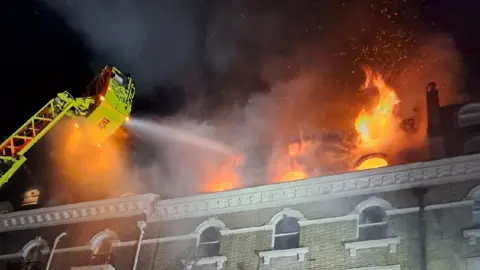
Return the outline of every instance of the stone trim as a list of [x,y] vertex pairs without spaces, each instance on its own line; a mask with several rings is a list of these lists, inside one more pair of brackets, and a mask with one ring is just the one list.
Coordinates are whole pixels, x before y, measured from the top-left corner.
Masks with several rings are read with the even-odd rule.
[[350,268],[346,270],[401,270],[401,266],[399,265],[390,265],[386,266],[376,266],[370,267],[354,268]]
[[458,111],[456,117],[457,115],[457,122],[459,127],[466,127],[474,125],[479,123],[480,121],[480,103],[476,102],[472,103],[470,103],[462,106]]
[[[193,240],[198,238],[198,234],[194,232],[186,235],[171,236],[147,239],[142,239],[142,245],[154,244],[177,241],[186,241]],[[335,222],[352,221],[357,219],[359,215],[346,215],[346,216],[322,218],[318,219],[306,220],[299,221],[300,226],[306,226],[331,223]],[[264,225],[262,226],[258,226],[233,229],[229,229],[227,228],[220,230],[222,236],[234,234],[251,233],[261,231],[268,231],[274,228],[270,225]],[[461,200],[463,201],[431,205],[425,207],[426,211],[461,207],[465,207],[473,205],[473,200]],[[91,247],[88,243],[87,245],[72,247],[55,249],[54,254],[61,253],[76,252],[90,250]],[[412,207],[408,208],[387,210],[387,216],[415,213],[419,211],[419,207]],[[137,240],[131,240],[133,241],[115,242],[111,243],[115,247],[124,247],[137,245]],[[20,253],[4,254],[0,255],[0,261],[10,259],[19,258],[23,255]],[[42,250],[42,254],[48,254],[49,250]]]
[[274,228],[280,220],[281,220],[285,217],[290,217],[298,219],[296,220],[298,221],[307,219],[305,217],[300,211],[288,208],[284,208],[284,209],[276,214],[272,217],[267,225],[269,225],[273,227]]
[[[152,214],[156,212],[155,217],[149,216],[149,222],[207,216],[272,207],[276,207],[343,197],[369,194],[454,182],[465,181],[480,176],[480,154],[445,159],[376,169],[308,179],[297,181],[194,196],[160,201],[158,195],[150,194],[132,196],[46,208],[16,212],[0,215],[0,232],[90,221],[133,216],[144,213]],[[156,207],[151,206],[156,202]]]
[[32,248],[38,247],[38,246],[42,247],[42,251],[45,250],[48,252],[49,246],[48,248],[48,243],[43,239],[40,237],[36,237],[36,238],[30,241],[26,244],[24,246],[21,251],[22,257],[25,258],[29,255],[28,254]]
[[[227,257],[225,256],[215,256],[211,257],[205,257],[201,258],[195,263],[194,264],[195,266],[200,265],[206,265],[215,264],[217,270],[218,269],[222,269],[224,264],[227,260]],[[187,269],[191,269],[194,267],[191,265],[186,266]],[[186,261],[182,259],[182,262],[185,266]]]
[[100,265],[88,266],[72,267],[69,269],[74,270],[115,270],[115,269],[112,265],[108,264],[104,264],[106,265]]
[[116,243],[119,240],[118,235],[113,231],[107,228],[108,229],[105,229],[93,236],[89,242],[90,249],[93,251],[96,247],[100,246],[104,240],[110,236],[114,238]]
[[101,220],[115,218],[127,217],[145,213],[153,213],[154,210],[152,206],[158,196],[153,194],[147,194],[131,197],[126,197],[97,201],[88,202],[31,210],[14,212],[2,215],[0,215],[0,232],[34,228],[66,224],[77,223],[87,221]]
[[307,247],[303,247],[299,248],[290,249],[282,250],[278,250],[262,251],[258,253],[259,257],[263,259],[263,263],[267,265],[269,264],[271,259],[274,258],[286,257],[297,256],[297,260],[300,262],[305,260],[305,254],[309,253],[309,248]]
[[470,258],[465,258],[466,268],[467,270],[474,269],[478,269],[478,267],[477,267],[480,262],[480,257],[468,257]]
[[208,228],[213,227],[217,228],[220,230],[225,229],[226,227],[224,223],[220,220],[214,217],[212,217],[207,220],[203,222],[198,226],[196,228],[194,231],[197,235],[199,235],[205,230]]
[[394,237],[392,238],[388,238],[375,240],[361,241],[349,242],[344,244],[346,250],[350,250],[350,256],[354,258],[357,254],[357,250],[359,250],[380,247],[389,247],[390,254],[391,253],[395,253],[400,242],[400,238],[398,237]]
[[385,211],[394,209],[392,205],[387,201],[381,198],[374,196],[371,197],[359,203],[353,210],[351,214],[359,214],[363,212],[366,209],[373,206],[377,206],[381,207]]
[[343,197],[362,195],[426,186],[470,180],[476,177],[480,177],[480,154],[431,161],[381,168],[373,170],[359,171],[336,175],[313,178],[299,181],[268,185],[195,196],[157,201],[157,220],[171,220],[195,217],[208,216],[273,207],[278,207],[296,204],[326,200]]
[[476,199],[480,199],[480,185],[476,186],[470,191],[466,197],[466,199],[470,199],[474,200]]
[[205,230],[212,227],[217,228],[220,234],[220,238],[221,236],[220,230],[221,232],[221,230],[226,228],[225,224],[220,220],[219,220],[216,218],[209,218],[208,220],[203,222],[198,226],[197,227],[192,234],[195,234],[197,248],[200,244],[200,239],[201,235],[203,232]]
[[463,231],[463,237],[469,240],[469,245],[476,245],[477,243],[477,238],[479,238],[480,236],[480,229],[466,229],[464,230]]

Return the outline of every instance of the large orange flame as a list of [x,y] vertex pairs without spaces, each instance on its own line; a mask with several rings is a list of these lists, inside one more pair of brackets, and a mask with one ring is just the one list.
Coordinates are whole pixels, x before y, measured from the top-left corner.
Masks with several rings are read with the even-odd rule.
[[[366,79],[362,86],[362,90],[372,87],[376,89],[378,93],[378,101],[374,107],[361,110],[355,120],[355,128],[361,140],[361,147],[375,147],[380,143],[391,137],[391,128],[395,123],[394,108],[399,102],[398,96],[392,87],[386,83],[382,74],[375,72],[370,68],[364,68]],[[275,182],[286,182],[304,179],[313,176],[306,169],[304,165],[299,163],[299,159],[311,156],[312,151],[315,147],[310,140],[291,143],[287,148],[285,152],[281,151],[277,152],[273,163],[270,165],[272,169],[270,178]],[[204,191],[209,192],[216,192],[236,188],[240,186],[240,177],[235,171],[234,166],[230,164],[223,164],[219,170],[217,166],[208,179],[207,183],[204,187]],[[355,169],[359,170],[370,169],[388,166],[388,160],[378,157],[374,157],[366,160]]]
[[[311,154],[306,152],[311,149],[312,143],[311,141],[302,141],[300,142],[295,142],[288,145],[287,153],[284,158],[289,161],[282,164],[284,166],[278,166],[277,170],[274,177],[274,182],[286,182],[299,180],[304,179],[309,177],[308,173],[305,170],[304,166],[300,164],[297,160],[300,157]],[[283,154],[277,153],[281,156]]]
[[58,179],[62,185],[68,184],[68,188],[82,200],[99,199],[111,196],[117,193],[126,191],[135,192],[130,185],[131,180],[128,173],[126,160],[124,140],[116,137],[116,135],[101,144],[92,144],[91,141],[98,141],[97,132],[83,119],[66,119],[55,129],[56,135],[51,137],[50,149],[54,155],[53,164],[55,173],[54,177]]
[[241,181],[239,171],[239,167],[244,158],[240,155],[233,155],[222,164],[218,167],[216,163],[211,170],[207,170],[210,168],[205,168],[206,172],[206,182],[203,187],[203,191],[207,193],[224,191],[233,189],[241,187]]
[[369,110],[362,109],[355,120],[355,127],[361,139],[362,146],[366,146],[370,147],[376,145],[383,140],[388,137],[387,127],[394,123],[394,113],[393,115],[394,107],[400,102],[397,95],[392,87],[385,83],[383,76],[369,68],[365,68],[366,79],[363,85],[363,90],[373,85],[378,92],[378,102],[375,107]]

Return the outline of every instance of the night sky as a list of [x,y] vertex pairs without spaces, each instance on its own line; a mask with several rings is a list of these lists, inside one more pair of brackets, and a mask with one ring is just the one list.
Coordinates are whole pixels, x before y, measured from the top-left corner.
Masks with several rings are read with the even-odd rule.
[[[261,75],[266,60],[282,59],[281,64],[286,67],[275,72],[286,78],[294,76],[302,69],[313,69],[318,63],[309,63],[309,56],[297,52],[309,50],[314,55],[317,42],[323,54],[331,56],[333,74],[345,73],[338,76],[338,80],[356,80],[350,71],[353,57],[349,57],[350,46],[347,40],[351,35],[361,31],[362,23],[343,24],[340,32],[336,25],[350,20],[356,4],[370,2],[373,6],[369,20],[375,20],[377,26],[392,29],[399,26],[422,33],[441,33],[452,39],[461,57],[464,87],[460,90],[476,96],[480,87],[480,58],[479,17],[480,1],[449,0],[327,1],[215,1],[211,0],[185,1],[161,1],[168,9],[151,1],[138,1],[138,11],[132,10],[128,1],[78,1],[86,6],[78,17],[63,8],[66,1],[52,0],[50,6],[46,6],[44,1],[5,1],[0,12],[2,35],[0,46],[2,73],[2,94],[0,110],[2,117],[1,133],[5,138],[57,93],[66,90],[78,96],[103,64],[117,65],[126,72],[132,73],[138,84],[138,96],[134,104],[134,114],[151,114],[159,117],[172,115],[201,100],[203,109],[191,110],[189,115],[194,118],[209,118],[220,107],[235,104],[245,105],[254,93],[267,93],[272,84]],[[0,190],[0,200],[18,201],[18,192],[33,182],[46,180],[25,180],[23,175]],[[337,54],[347,50],[347,57],[340,59]],[[140,17],[145,24],[135,24]],[[112,9],[113,15],[103,11]],[[388,12],[381,12],[384,7]],[[99,29],[93,34],[92,29]]]

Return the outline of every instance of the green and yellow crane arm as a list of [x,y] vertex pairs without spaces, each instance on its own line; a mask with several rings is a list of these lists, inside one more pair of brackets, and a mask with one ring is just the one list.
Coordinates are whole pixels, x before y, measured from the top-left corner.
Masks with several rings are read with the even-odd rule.
[[13,134],[0,144],[0,187],[9,181],[9,180],[27,160],[25,154],[39,141],[65,116],[71,116],[84,117],[88,126],[95,129],[95,143],[100,143],[109,137],[128,120],[135,94],[135,86],[131,77],[122,73],[116,67],[106,66],[96,78],[92,82],[89,86],[89,91],[92,96],[78,98],[74,98],[67,92],[59,93],[55,98],[51,100],[18,129]]

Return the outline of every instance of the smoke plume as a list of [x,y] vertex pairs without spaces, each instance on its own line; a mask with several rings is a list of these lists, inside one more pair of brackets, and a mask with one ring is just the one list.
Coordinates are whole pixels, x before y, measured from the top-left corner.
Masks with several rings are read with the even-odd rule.
[[[461,58],[455,50],[454,43],[446,36],[424,28],[417,17],[422,8],[409,2],[402,4],[412,6],[386,8],[375,1],[343,1],[294,2],[282,3],[275,1],[175,1],[163,0],[146,3],[141,1],[92,1],[84,2],[55,0],[44,2],[64,17],[68,24],[85,37],[85,43],[96,54],[96,62],[91,65],[97,69],[104,63],[112,63],[131,73],[137,82],[140,95],[148,95],[157,86],[167,84],[179,85],[186,89],[188,101],[182,111],[157,123],[138,118],[137,126],[127,126],[136,135],[148,141],[148,151],[141,150],[137,160],[148,160],[128,174],[131,179],[150,179],[146,185],[155,186],[150,191],[176,196],[203,191],[214,191],[273,182],[269,177],[271,168],[283,167],[284,162],[276,158],[288,151],[277,149],[277,142],[306,133],[329,133],[333,131],[348,134],[354,129],[355,118],[361,109],[375,102],[375,94],[358,91],[365,78],[361,68],[366,65],[384,74],[387,82],[394,87],[400,99],[398,121],[415,116],[419,130],[415,136],[416,147],[425,141],[425,88],[428,82],[436,80],[441,89],[442,104],[459,101],[457,91],[461,86]],[[162,136],[154,129],[163,129],[169,126],[191,136],[197,136],[229,146],[233,151],[229,154]],[[331,169],[330,160],[343,158],[352,146],[347,137],[342,135],[334,147],[343,151],[317,155],[313,161]],[[396,144],[387,149],[412,147],[412,140],[405,140],[409,135],[398,131],[399,137],[389,139],[396,142],[408,141],[409,145]],[[208,118],[192,117],[193,112],[211,111]],[[149,123],[149,128],[141,129],[139,123]],[[323,149],[332,149],[331,145],[323,145]]]

